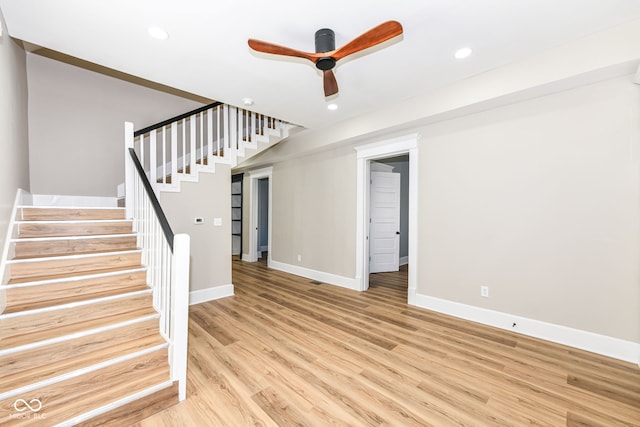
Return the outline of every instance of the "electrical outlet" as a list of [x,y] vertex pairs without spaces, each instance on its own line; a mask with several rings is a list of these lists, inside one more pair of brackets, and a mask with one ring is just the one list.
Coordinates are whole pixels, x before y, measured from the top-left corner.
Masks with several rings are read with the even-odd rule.
[[481,290],[480,293],[481,297],[485,297],[485,298],[489,297],[489,287],[487,286],[481,286]]
[[297,261],[300,262],[301,262],[302,258],[303,257],[299,254],[297,257]]

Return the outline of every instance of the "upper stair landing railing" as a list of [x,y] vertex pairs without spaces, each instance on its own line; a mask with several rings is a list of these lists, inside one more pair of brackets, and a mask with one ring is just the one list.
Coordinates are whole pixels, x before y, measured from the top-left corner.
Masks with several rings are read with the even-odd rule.
[[199,172],[215,172],[215,164],[227,164],[233,167],[237,165],[239,158],[247,155],[247,149],[258,149],[258,142],[268,143],[275,139],[281,140],[288,136],[288,132],[292,125],[277,119],[236,107],[217,102],[134,132],[134,147],[157,195],[158,191],[180,191],[180,181],[197,181]]

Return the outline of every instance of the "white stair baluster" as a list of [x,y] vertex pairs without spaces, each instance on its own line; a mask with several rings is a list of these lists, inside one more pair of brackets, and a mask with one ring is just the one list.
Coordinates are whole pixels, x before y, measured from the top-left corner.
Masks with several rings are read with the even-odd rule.
[[171,124],[171,181],[173,186],[178,180],[177,174],[178,168],[178,128],[177,123]]
[[195,174],[196,164],[196,126],[197,116],[193,114],[190,118],[190,151],[189,155],[190,165],[190,174]]
[[150,147],[149,151],[150,167],[150,171],[151,175],[150,180],[152,186],[155,190],[157,187],[157,130],[152,130],[150,134]]
[[216,134],[217,154],[218,158],[222,156],[222,147],[221,142],[222,144],[221,133],[221,108],[220,106],[216,106],[216,129],[217,127]]
[[200,144],[198,158],[200,161],[200,165],[203,165],[204,149],[204,142],[205,134],[204,136],[205,131],[204,124],[204,112],[201,112],[200,115],[199,126],[200,140]]
[[186,118],[182,120],[182,172],[184,174],[188,173],[187,172],[187,163],[186,138],[186,124],[187,120]]
[[208,152],[207,155],[208,161],[208,165],[213,166],[213,158],[212,160],[213,152],[213,109],[209,109],[207,112],[207,130],[208,128],[207,137]]
[[237,163],[237,157],[239,144],[238,137],[238,108],[229,106],[226,110],[229,110],[227,120],[229,124],[230,132],[229,140],[233,147],[230,151],[231,161],[231,165],[233,168]]
[[229,136],[229,119],[228,108],[223,108],[223,120],[224,128],[223,126],[224,132],[224,155],[225,159],[229,158],[231,151],[231,142]]
[[146,143],[147,137],[146,139],[146,134],[143,134],[139,136],[139,146],[140,160],[141,164],[144,168],[146,164],[146,154],[147,150],[145,149]]
[[258,134],[256,124],[257,126],[256,119],[256,113],[251,112],[251,126],[252,136],[249,142],[253,142],[258,140],[257,139]]
[[162,172],[161,183],[164,184],[166,183],[167,173],[167,149],[166,151],[167,137],[166,126],[163,126],[162,131]]

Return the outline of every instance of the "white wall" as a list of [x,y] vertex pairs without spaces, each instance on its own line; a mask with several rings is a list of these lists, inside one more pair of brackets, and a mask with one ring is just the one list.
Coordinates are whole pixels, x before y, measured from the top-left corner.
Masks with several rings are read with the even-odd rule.
[[[640,164],[640,86],[632,84],[630,75],[494,110],[421,128],[420,132],[419,235],[418,293],[640,343],[639,196]],[[480,298],[480,285],[490,286],[490,298]]]
[[[200,173],[198,183],[186,182],[181,182],[181,192],[177,193],[163,192],[160,196],[160,202],[174,233],[185,233],[191,235],[191,291],[212,291],[209,295],[217,297],[226,296],[225,291],[221,294],[216,294],[215,288],[220,288],[231,284],[231,173],[228,165],[216,165],[216,173]],[[204,224],[194,224],[195,216],[204,218]],[[222,226],[214,226],[214,218],[221,218]]]
[[355,226],[356,154],[354,150],[348,147],[328,151],[285,162],[275,164],[273,168],[272,198],[272,260],[289,265],[349,278],[355,277]]
[[8,36],[4,19],[0,11],[0,24],[4,30],[0,40],[0,252],[4,246],[8,223],[18,187],[29,191],[29,162],[27,111],[27,81],[25,52],[17,43]]
[[87,70],[35,54],[27,54],[29,89],[29,123],[31,187],[33,193],[102,196],[115,196],[117,185],[124,181],[123,138],[124,121],[131,121],[139,129],[199,107],[200,103]]
[[[417,294],[491,310],[633,342],[640,342],[640,204],[640,86],[632,84],[628,75],[472,115],[410,130],[419,133],[418,231]],[[342,147],[273,164],[273,223],[272,258],[278,262],[348,278],[355,278],[356,155],[352,147]],[[490,286],[490,298],[480,298],[480,285]]]

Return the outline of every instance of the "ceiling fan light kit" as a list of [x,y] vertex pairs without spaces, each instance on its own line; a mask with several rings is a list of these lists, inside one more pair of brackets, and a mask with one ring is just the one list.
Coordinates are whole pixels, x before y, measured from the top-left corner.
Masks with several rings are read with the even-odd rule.
[[350,55],[380,44],[395,37],[399,36],[404,32],[401,24],[396,21],[387,21],[362,34],[340,48],[335,49],[335,34],[333,30],[324,28],[315,32],[315,53],[310,53],[254,39],[249,39],[248,44],[253,50],[264,53],[296,57],[311,60],[319,70],[323,71],[323,79],[325,98],[338,93],[338,85],[333,70],[337,61]]

